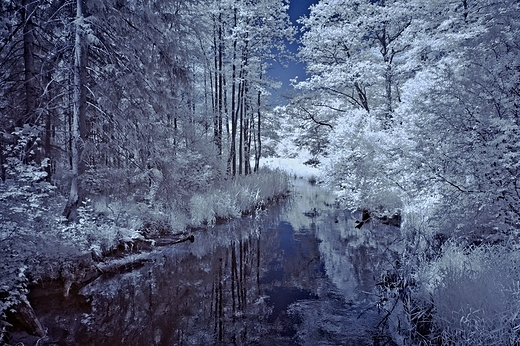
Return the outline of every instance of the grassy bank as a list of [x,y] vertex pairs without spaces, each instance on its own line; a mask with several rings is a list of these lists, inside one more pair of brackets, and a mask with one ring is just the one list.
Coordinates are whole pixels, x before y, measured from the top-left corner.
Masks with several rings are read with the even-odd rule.
[[97,196],[86,199],[79,211],[78,223],[68,223],[61,215],[66,199],[51,185],[44,182],[25,183],[10,181],[0,185],[0,198],[2,205],[0,229],[0,317],[2,336],[10,325],[4,322],[8,311],[16,308],[25,298],[29,286],[46,280],[61,280],[66,284],[64,295],[70,286],[71,281],[80,277],[77,272],[111,256],[120,256],[127,252],[140,248],[150,249],[160,238],[183,239],[194,229],[201,227],[209,227],[225,220],[242,216],[263,208],[286,195],[289,187],[289,178],[278,170],[262,170],[260,173],[215,181],[204,189],[187,196],[173,204],[163,203],[153,203],[149,201]]
[[438,220],[433,217],[428,203],[417,204],[404,209],[400,235],[388,253],[388,265],[378,286],[382,309],[385,317],[380,325],[391,333],[393,340],[402,345],[518,345],[520,341],[520,262],[518,233],[513,230],[507,233],[483,229],[476,229],[465,231],[439,232],[437,225],[448,220]]
[[[483,223],[473,227],[464,227],[461,211],[446,210],[435,195],[420,194],[414,198],[406,198],[400,202],[401,227],[394,240],[385,251],[386,258],[378,285],[374,288],[380,299],[378,307],[382,313],[380,327],[399,345],[520,345],[520,235],[517,224],[511,223],[508,231],[486,227]],[[290,159],[270,159],[268,165],[283,167],[290,174],[327,182],[326,163],[314,168],[303,164],[304,160]],[[381,209],[379,205],[393,195],[387,194],[374,199],[378,202],[364,206],[374,215]],[[464,213],[478,215],[479,211],[468,208]],[[346,190],[340,190],[338,196],[350,192]],[[343,206],[354,208],[358,205]]]

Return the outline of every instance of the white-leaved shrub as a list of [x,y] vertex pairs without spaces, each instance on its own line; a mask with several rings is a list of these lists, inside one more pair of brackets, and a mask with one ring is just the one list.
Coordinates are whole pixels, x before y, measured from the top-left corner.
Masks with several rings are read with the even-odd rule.
[[348,207],[352,209],[365,209],[383,214],[391,215],[398,212],[402,207],[402,198],[403,190],[399,180],[399,174],[395,174],[397,170],[402,169],[399,156],[393,154],[393,149],[400,143],[395,143],[395,135],[381,127],[380,121],[372,114],[361,110],[351,110],[348,117],[338,119],[329,137],[330,143],[330,169],[328,170],[329,182],[337,191],[338,198]]

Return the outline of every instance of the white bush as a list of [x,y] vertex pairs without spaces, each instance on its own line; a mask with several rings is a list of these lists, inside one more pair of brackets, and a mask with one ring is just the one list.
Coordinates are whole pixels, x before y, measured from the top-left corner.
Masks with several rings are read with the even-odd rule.
[[435,307],[432,318],[433,325],[438,332],[443,344],[470,345],[511,345],[520,343],[520,267],[520,253],[503,246],[482,246],[468,249],[449,243],[443,249],[442,256],[437,260],[424,267],[419,277],[431,296]]

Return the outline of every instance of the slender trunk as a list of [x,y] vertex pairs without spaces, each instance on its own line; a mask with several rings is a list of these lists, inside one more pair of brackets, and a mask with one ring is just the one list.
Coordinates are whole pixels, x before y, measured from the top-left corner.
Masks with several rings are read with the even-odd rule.
[[[239,155],[238,174],[242,176],[243,168],[243,139],[244,115],[244,97],[241,97],[240,101],[241,103],[239,115],[239,120],[240,124],[239,129],[240,130],[239,137]],[[242,87],[242,95],[245,88],[243,85]],[[245,83],[244,81],[243,84]]]
[[[237,99],[235,94],[237,81],[236,78],[236,63],[237,45],[237,41],[234,39],[233,46],[232,75],[231,105],[231,144],[230,151],[227,168],[229,174],[236,175],[236,146],[237,124],[237,114],[235,113],[235,109],[238,108],[236,102]],[[234,25],[236,28],[237,22],[237,10],[235,7],[234,12]],[[240,94],[240,88],[239,91]]]
[[[235,177],[236,173],[236,143],[237,123],[237,119],[236,121],[237,116],[235,113],[235,91],[236,85],[235,81],[233,81],[232,88],[231,114],[231,144],[227,167],[228,173]],[[233,75],[235,75],[235,67],[233,64]],[[233,76],[233,80],[235,78],[235,76]]]
[[[243,101],[242,103],[243,95],[243,80],[242,82],[243,73],[242,66],[241,68],[240,77],[240,81],[238,87],[238,91],[236,103],[237,107],[235,114],[234,124],[233,124],[235,136],[233,146],[233,154],[234,158],[233,165],[233,171],[237,174],[241,174],[241,165],[240,161],[241,157],[240,142],[241,144],[240,137],[241,130],[239,120],[241,116],[241,112],[243,112]],[[236,145],[237,147],[236,139],[237,135],[239,138],[239,142],[238,146],[239,150],[239,156],[237,160],[237,154]]]
[[[52,170],[51,148],[52,128],[52,118],[51,113],[48,109],[46,112],[45,121],[45,126],[44,149],[43,147],[46,158],[50,161],[47,164],[46,168],[45,168],[47,173],[46,180],[51,183],[52,177],[51,178]],[[51,87],[49,87],[50,91]]]
[[250,125],[249,108],[248,97],[249,93],[249,89],[246,82],[245,90],[244,91],[245,95],[244,102],[244,111],[243,132],[242,130],[243,138],[243,143],[242,141],[244,147],[243,151],[244,155],[244,174],[247,175],[251,173],[250,164],[250,130],[249,132]]
[[219,133],[218,126],[218,103],[219,105],[218,96],[219,85],[218,56],[218,50],[217,35],[216,20],[217,19],[213,18],[213,32],[214,66],[214,73],[215,87],[213,91],[214,92],[213,97],[213,140],[218,149],[218,137]]
[[392,60],[392,49],[389,48],[390,40],[387,32],[386,27],[383,27],[379,40],[381,45],[381,51],[383,59],[386,65],[384,73],[385,85],[385,102],[384,119],[382,119],[385,127],[389,127],[391,122],[393,109],[392,108],[392,66],[391,68]]
[[[206,67],[207,76],[204,80],[205,96],[205,109],[206,113],[204,114],[208,115],[211,114],[214,108],[213,91],[213,81],[210,63],[208,61],[207,69]],[[207,135],[209,131],[209,127],[210,127],[208,122],[207,117],[205,117],[204,124],[204,133]],[[209,88],[208,90],[207,80],[209,76],[209,81],[210,83]],[[211,109],[208,99],[209,97],[211,100]]]
[[[32,20],[34,9],[34,2],[27,0],[22,0],[22,16],[24,22],[23,29],[23,47],[24,69],[25,103],[25,116],[19,118],[17,126],[22,127],[25,123],[32,126],[37,124],[38,118],[36,110],[38,97],[36,77],[35,54],[34,50],[35,44],[34,32],[35,26]],[[36,140],[31,139],[26,145],[23,157],[23,162],[28,163],[33,160],[40,163],[42,158],[40,149]]]
[[224,91],[223,95],[224,99],[223,98],[224,106],[225,121],[226,135],[226,139],[229,141],[230,132],[229,121],[228,103],[227,96],[227,89],[226,76],[224,73],[223,80],[223,85]]
[[64,213],[69,221],[75,221],[77,217],[77,209],[81,201],[82,193],[79,182],[79,178],[84,171],[84,167],[81,156],[86,136],[86,95],[85,90],[86,68],[86,47],[84,47],[84,35],[82,26],[83,18],[83,7],[82,0],[77,0],[76,7],[75,44],[74,64],[73,101],[73,112],[71,128],[72,146],[71,158],[72,162],[72,178],[69,198]]
[[[236,145],[237,123],[237,114],[235,113],[236,103],[236,94],[235,96],[236,88],[236,66],[233,61],[232,72],[232,85],[231,98],[232,96],[231,105],[231,143],[230,152],[228,160],[228,168],[227,166],[228,174],[235,176],[236,174]],[[239,87],[239,93],[240,91],[240,85]]]
[[240,129],[239,138],[239,167],[238,172],[240,175],[243,174],[245,165],[244,160],[244,149],[245,141],[247,131],[245,127],[245,118],[247,115],[248,108],[247,106],[248,90],[247,77],[248,79],[247,70],[248,61],[247,52],[247,43],[242,54],[242,60],[241,81],[242,85],[241,90],[241,96],[239,100],[240,104],[240,114],[239,118],[240,124],[239,131]]
[[222,155],[223,123],[223,49],[222,26],[222,20],[221,15],[219,15],[218,40],[219,40],[218,47],[218,73],[219,77],[218,84],[218,130],[217,143],[218,151],[219,155]]
[[250,156],[250,143],[251,137],[250,133],[251,119],[246,115],[246,116],[244,120],[244,137],[243,141],[244,145],[244,174],[247,175],[251,173]]
[[385,77],[386,99],[386,113],[385,111],[386,121],[390,121],[392,117],[393,108],[392,110],[392,71],[391,64],[392,63],[388,62],[386,68],[385,73]]
[[33,8],[32,1],[28,0],[22,0],[24,25],[23,32],[23,46],[25,81],[26,107],[26,115],[23,121],[25,123],[34,124],[36,120],[36,115],[35,113],[37,100],[36,79],[34,56],[34,25],[32,21],[32,16]]
[[254,172],[258,172],[259,170],[260,161],[262,145],[261,140],[261,123],[262,125],[261,116],[261,91],[258,91],[257,98],[257,121],[256,142],[255,163]]

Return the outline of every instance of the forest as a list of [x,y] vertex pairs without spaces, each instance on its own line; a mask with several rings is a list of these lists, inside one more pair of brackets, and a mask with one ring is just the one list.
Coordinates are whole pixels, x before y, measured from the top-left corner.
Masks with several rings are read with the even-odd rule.
[[[27,301],[28,286],[43,277],[60,279],[79,255],[105,256],[121,245],[163,234],[185,234],[188,229],[211,226],[264,208],[286,195],[290,187],[289,177],[280,171],[261,167],[261,159],[274,156],[303,159],[322,171],[317,180],[334,191],[341,208],[366,211],[372,219],[399,218],[401,238],[391,252],[395,258],[379,286],[385,325],[397,344],[517,344],[520,339],[519,234],[520,220],[520,3],[515,0],[319,0],[295,25],[289,20],[289,0],[3,0],[0,4],[0,298],[1,338],[10,326],[4,319]],[[270,95],[280,84],[269,72],[274,64],[284,65],[293,58],[306,64],[307,79],[291,81],[293,89],[284,105],[272,105]],[[295,57],[286,47],[297,38],[300,49]]]

